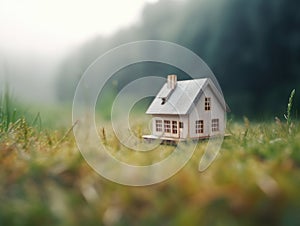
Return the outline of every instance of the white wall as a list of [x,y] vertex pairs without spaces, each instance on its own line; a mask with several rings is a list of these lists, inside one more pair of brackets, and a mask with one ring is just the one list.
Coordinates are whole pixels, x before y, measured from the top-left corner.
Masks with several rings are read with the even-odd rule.
[[[164,125],[162,122],[162,133],[156,131],[155,119],[161,119],[162,121],[167,120],[174,121],[172,120],[181,121],[185,124],[181,134],[180,138],[194,138],[215,135],[224,133],[225,129],[225,114],[226,114],[225,110],[222,106],[209,84],[203,89],[205,90],[198,101],[192,109],[189,115],[183,115],[179,117],[178,115],[153,115],[152,124],[152,135],[159,136],[178,138],[180,134],[164,134]],[[204,133],[200,134],[196,134],[196,130],[195,123],[196,120],[204,120]],[[212,119],[219,119],[219,132],[212,132],[211,123],[212,125]],[[211,97],[211,111],[205,111],[205,97]],[[178,133],[179,131],[179,124],[178,122]],[[171,124],[171,130],[172,128],[172,122]]]
[[[196,108],[193,109],[190,115],[190,121],[189,125],[190,129],[190,136],[191,138],[195,138],[201,136],[207,136],[216,135],[220,133],[223,133],[225,128],[225,113],[224,109],[213,92],[210,86],[209,85],[204,88],[204,92],[201,96],[199,100],[196,104]],[[204,133],[202,134],[196,134],[195,127],[195,121],[197,120],[203,120],[204,122]],[[211,123],[212,119],[219,119],[219,125],[220,131],[218,132],[212,132],[211,127]],[[205,97],[211,97],[211,110],[209,111],[205,111]]]

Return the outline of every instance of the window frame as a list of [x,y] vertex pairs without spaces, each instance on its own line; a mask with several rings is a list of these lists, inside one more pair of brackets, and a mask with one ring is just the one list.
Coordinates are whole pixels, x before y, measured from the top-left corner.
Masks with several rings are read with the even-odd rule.
[[210,111],[211,109],[211,97],[205,97],[205,101],[204,106],[205,111]]
[[216,119],[212,119],[211,124],[212,132],[219,132],[220,130],[220,125],[219,118],[214,118]]
[[157,119],[156,121],[155,119],[155,131],[158,132],[162,132],[163,130],[163,121],[161,119]]
[[204,132],[204,120],[196,120],[195,123],[195,133],[198,134],[203,134]]
[[178,134],[178,128],[177,125],[178,127],[178,122],[174,120],[172,122],[172,134]]
[[179,121],[179,129],[183,129],[184,127],[184,123],[181,121]]
[[164,132],[167,133],[171,133],[171,121],[169,120],[164,120]]

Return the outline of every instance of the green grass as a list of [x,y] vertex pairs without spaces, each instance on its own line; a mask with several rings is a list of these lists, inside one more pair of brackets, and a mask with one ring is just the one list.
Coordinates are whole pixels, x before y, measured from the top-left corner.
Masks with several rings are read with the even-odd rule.
[[[207,226],[262,225],[299,225],[300,199],[300,123],[292,119],[288,124],[277,119],[272,123],[254,123],[245,118],[244,123],[228,122],[228,131],[233,135],[224,141],[221,151],[214,163],[205,171],[201,173],[197,170],[199,161],[207,142],[200,142],[193,157],[181,171],[165,182],[147,187],[128,187],[111,182],[99,176],[85,162],[77,148],[70,126],[57,129],[49,129],[42,124],[41,128],[25,117],[8,117],[6,114],[0,137],[0,225],[147,225],[203,225]],[[99,128],[100,137],[113,152],[125,161],[140,160],[142,157],[123,147],[117,142],[110,128],[106,125]],[[142,122],[138,121],[133,130],[138,135],[143,133]],[[155,154],[150,154],[145,162],[157,161]],[[164,149],[169,153],[172,146],[165,146]]]
[[[209,169],[202,173],[197,171],[199,157],[203,154],[203,148],[206,143],[200,143],[191,161],[177,174],[169,180],[159,184],[147,187],[135,188],[119,185],[106,180],[97,175],[85,162],[78,151],[72,134],[65,131],[38,132],[23,121],[5,136],[1,138],[0,151],[0,181],[1,185],[0,210],[0,225],[144,225],[296,225],[299,221],[300,199],[300,132],[296,130],[292,137],[277,123],[260,124],[253,124],[249,121],[244,125],[234,123],[228,126],[233,135],[224,141],[222,150],[217,159]],[[295,128],[299,128],[299,123],[295,123]]]

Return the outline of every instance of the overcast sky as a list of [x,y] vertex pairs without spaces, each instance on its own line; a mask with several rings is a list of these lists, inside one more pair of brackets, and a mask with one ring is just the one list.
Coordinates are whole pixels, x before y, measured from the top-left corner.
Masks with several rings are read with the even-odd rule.
[[122,27],[129,26],[137,21],[146,3],[154,3],[158,0],[0,0],[0,47],[10,51],[24,51],[49,53],[49,54],[72,47],[98,35],[102,35],[106,36],[111,34]]
[[109,36],[121,28],[128,27],[138,22],[141,17],[142,11],[146,4],[154,4],[159,0],[0,0],[0,93],[3,86],[4,81],[8,82],[12,90],[19,98],[31,101],[37,100],[43,102],[55,98],[55,80],[57,76],[58,67],[68,52],[83,43],[97,36]]

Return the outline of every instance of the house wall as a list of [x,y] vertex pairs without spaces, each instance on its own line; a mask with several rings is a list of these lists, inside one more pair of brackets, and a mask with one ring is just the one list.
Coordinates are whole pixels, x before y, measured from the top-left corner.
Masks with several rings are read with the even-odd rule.
[[[187,138],[188,136],[188,124],[189,126],[188,119],[189,117],[186,115],[180,115],[182,116],[174,115],[151,115],[153,116],[152,121],[152,135],[159,136],[157,137],[163,136],[163,137],[182,138]],[[164,120],[170,120],[171,122],[171,130],[172,128],[172,121],[177,121],[177,134],[169,133],[165,133],[164,130]],[[162,126],[162,132],[157,132],[156,129],[156,120],[159,119],[163,121]],[[181,130],[179,127],[179,122],[183,122],[183,127]]]
[[[189,118],[190,138],[194,138],[207,136],[216,135],[222,133],[224,133],[225,127],[225,111],[221,104],[213,92],[210,86],[209,85],[204,88],[204,92],[201,96],[196,104],[195,103],[196,108],[195,109],[194,107],[189,116]],[[200,134],[196,132],[196,120],[203,120],[204,122],[204,133]],[[219,132],[212,132],[211,123],[212,123],[212,119],[219,119]],[[205,97],[211,97],[211,110],[206,112],[205,107]]]

